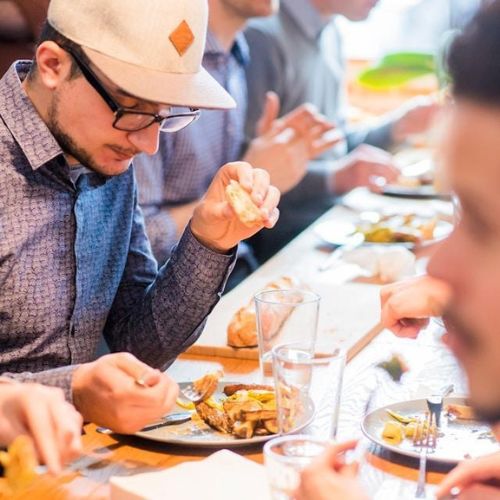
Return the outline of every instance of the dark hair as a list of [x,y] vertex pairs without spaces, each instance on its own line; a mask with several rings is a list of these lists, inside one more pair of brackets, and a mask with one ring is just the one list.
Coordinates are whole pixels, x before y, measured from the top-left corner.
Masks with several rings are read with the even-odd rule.
[[491,105],[500,105],[500,0],[494,0],[481,9],[464,30],[453,42],[448,57],[448,68],[453,84],[453,92],[456,97],[472,99]]
[[[79,45],[65,37],[50,25],[48,21],[45,21],[39,38],[36,45],[37,47],[46,41],[52,41],[63,48],[69,48],[85,61],[87,59],[84,54]],[[77,64],[72,57],[71,62],[72,60],[70,75],[70,79],[80,76],[81,72]],[[36,58],[34,56],[28,77],[31,79],[35,74],[37,70],[37,65]]]

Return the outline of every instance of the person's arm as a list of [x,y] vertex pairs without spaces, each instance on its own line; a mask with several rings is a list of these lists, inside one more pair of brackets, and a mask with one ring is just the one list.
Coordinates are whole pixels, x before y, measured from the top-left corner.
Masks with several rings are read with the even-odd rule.
[[[112,351],[127,351],[152,366],[164,369],[182,352],[199,337],[207,316],[219,300],[236,256],[236,246],[238,242],[251,236],[263,227],[272,227],[277,219],[276,205],[280,194],[269,182],[268,173],[240,162],[236,162],[220,168],[201,203],[197,206],[193,218],[168,262],[157,273],[156,262],[152,259],[140,208],[136,206],[129,253],[124,273],[104,330],[104,335]],[[249,191],[254,190],[257,204],[264,212],[262,222],[249,228],[236,219],[226,200],[224,190],[231,179],[239,180]]]

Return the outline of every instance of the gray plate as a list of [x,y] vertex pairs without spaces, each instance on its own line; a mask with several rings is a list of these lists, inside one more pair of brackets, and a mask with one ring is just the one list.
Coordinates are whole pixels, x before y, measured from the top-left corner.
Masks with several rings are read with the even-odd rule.
[[[493,437],[489,426],[476,421],[452,420],[445,417],[444,412],[441,419],[441,427],[435,451],[428,455],[428,460],[450,464],[455,464],[466,458],[474,458],[499,451],[500,447]],[[376,410],[367,415],[362,422],[362,431],[373,442],[388,450],[415,458],[419,458],[419,450],[414,448],[411,440],[406,439],[398,445],[391,445],[382,439],[382,431],[386,422],[392,419],[385,410],[390,409],[406,416],[422,416],[427,410],[426,400],[420,399],[396,403]],[[445,404],[466,404],[465,397],[450,397],[445,399]]]
[[[231,448],[263,443],[277,435],[257,436],[247,439],[239,439],[233,436],[218,431],[210,427],[200,419],[196,419],[177,425],[171,425],[145,432],[138,432],[134,435],[147,439],[160,442],[191,447],[214,448],[220,447]],[[311,400],[303,420],[292,433],[298,432],[311,423],[314,415],[314,408]],[[225,397],[222,391],[224,386],[233,384],[237,384],[241,382],[224,381],[220,383],[214,397],[219,398]],[[172,412],[187,411],[177,406]],[[181,382],[179,385],[181,389],[190,382]]]
[[[314,226],[315,232],[321,239],[327,243],[338,246],[349,244],[353,235],[356,231],[356,225],[349,222],[345,222],[329,220]],[[430,240],[423,241],[420,247],[426,246],[436,242],[448,236],[453,228],[452,224],[439,219],[434,232],[435,238]],[[413,249],[416,245],[413,243],[365,243],[365,245],[388,246],[398,245],[403,246],[409,249]]]

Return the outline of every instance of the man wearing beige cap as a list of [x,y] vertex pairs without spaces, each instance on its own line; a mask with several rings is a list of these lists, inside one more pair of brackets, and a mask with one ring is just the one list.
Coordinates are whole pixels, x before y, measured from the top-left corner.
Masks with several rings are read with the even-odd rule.
[[[201,67],[208,10],[204,0],[150,0],[146,3],[133,0],[52,0],[45,29],[33,63],[20,61],[13,65],[0,82],[0,374],[61,387],[85,418],[122,432],[132,432],[169,411],[177,394],[177,385],[161,371],[199,337],[206,317],[219,298],[235,257],[236,244],[264,227],[272,228],[278,217],[279,190],[269,185],[269,175],[244,163],[227,164],[219,170],[167,264],[158,270],[145,234],[131,161],[138,152],[155,153],[160,131],[177,131],[197,119],[200,107],[225,109],[235,105],[233,100]],[[238,180],[259,208],[263,220],[250,228],[242,224],[225,199],[224,189],[231,179]],[[101,333],[114,353],[93,361]]]

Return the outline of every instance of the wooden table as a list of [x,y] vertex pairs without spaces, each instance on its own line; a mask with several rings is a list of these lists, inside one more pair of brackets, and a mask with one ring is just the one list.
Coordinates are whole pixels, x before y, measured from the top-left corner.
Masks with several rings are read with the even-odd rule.
[[[366,412],[373,408],[399,400],[409,399],[441,385],[443,380],[454,381],[457,392],[465,392],[463,377],[453,358],[439,343],[439,337],[435,325],[416,341],[396,338],[386,331],[370,337],[370,341],[348,364],[345,375],[338,436],[340,440],[361,435],[359,424]],[[85,427],[84,444],[86,456],[75,462],[64,476],[55,480],[44,478],[34,487],[33,498],[67,499],[89,498],[104,499],[109,497],[108,481],[111,476],[156,470],[171,467],[185,461],[201,460],[212,451],[149,442],[132,437],[99,434],[92,423]],[[306,275],[315,271],[319,259],[327,257],[312,229],[308,229],[233,292],[224,298],[213,312],[208,328],[225,328],[228,305],[250,295],[271,276],[276,276],[287,270],[299,268]],[[386,454],[382,450],[372,449],[361,469],[363,480],[375,498],[382,500],[413,498],[417,473],[414,462]],[[258,360],[223,356],[199,356],[190,354],[181,356],[168,371],[178,381],[193,379],[217,368],[223,369],[228,379],[247,381],[259,380]],[[400,353],[411,367],[400,385],[392,382],[386,373],[375,365],[390,357],[392,353]],[[236,450],[251,460],[262,463],[262,455],[260,446]],[[336,206],[326,217],[349,217],[349,210]],[[439,482],[443,478],[444,469],[431,470],[428,478],[431,483]],[[359,192],[353,194],[365,200],[367,195]]]

